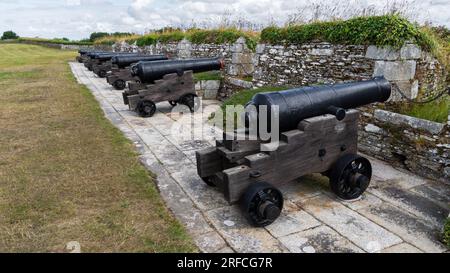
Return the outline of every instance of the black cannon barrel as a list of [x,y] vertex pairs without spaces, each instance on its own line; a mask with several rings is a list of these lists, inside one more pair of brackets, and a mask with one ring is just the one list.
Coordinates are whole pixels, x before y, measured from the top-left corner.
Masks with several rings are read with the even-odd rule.
[[153,61],[168,60],[168,57],[164,55],[140,55],[136,56],[116,56],[112,58],[112,63],[116,65],[120,68],[124,68],[134,63],[136,63],[142,61]]
[[113,57],[118,56],[137,56],[140,54],[138,53],[100,53],[102,54],[98,54],[94,55],[94,59],[96,59],[102,61],[107,61],[112,59]]
[[[262,93],[256,94],[249,103],[249,105],[255,105],[258,111],[260,105],[267,105],[267,114],[268,128],[271,128],[270,123],[270,114],[271,106],[275,105],[279,105],[279,110],[280,132],[292,130],[297,128],[299,122],[305,119],[326,114],[333,114],[341,121],[345,116],[345,110],[362,106],[377,102],[384,102],[390,98],[391,92],[391,84],[383,77],[377,77],[370,80],[357,82],[338,84],[306,87],[276,92]],[[247,112],[246,117],[247,127],[250,116]]]
[[165,75],[173,73],[177,73],[181,75],[185,71],[191,70],[195,73],[217,70],[223,69],[224,65],[223,59],[219,58],[198,58],[200,59],[178,60],[157,61],[153,62],[141,62],[137,64],[133,67],[132,72],[133,76],[138,76],[143,83],[150,83],[156,80],[161,79]]
[[95,58],[93,57],[99,54],[109,54],[112,52],[98,51],[93,51],[88,53],[85,55],[91,58]]
[[88,53],[92,52],[92,50],[86,49],[81,49],[77,52],[81,55],[84,55]]

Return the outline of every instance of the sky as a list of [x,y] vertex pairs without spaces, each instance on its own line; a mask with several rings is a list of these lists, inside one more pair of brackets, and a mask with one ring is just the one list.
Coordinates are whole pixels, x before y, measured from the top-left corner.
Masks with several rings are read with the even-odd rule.
[[377,13],[383,12],[387,6],[395,6],[403,12],[407,17],[420,23],[429,22],[435,25],[444,25],[450,28],[450,0],[399,0],[395,1],[379,0],[256,0],[170,0],[162,1],[148,0],[0,0],[0,31],[13,30],[21,37],[63,38],[76,39],[88,38],[91,32],[132,32],[141,33],[166,26],[215,26],[228,21],[249,21],[260,27],[270,24],[282,25],[288,20],[294,18],[305,21],[315,17],[326,20],[331,14],[335,17],[349,17],[363,10],[371,10]]

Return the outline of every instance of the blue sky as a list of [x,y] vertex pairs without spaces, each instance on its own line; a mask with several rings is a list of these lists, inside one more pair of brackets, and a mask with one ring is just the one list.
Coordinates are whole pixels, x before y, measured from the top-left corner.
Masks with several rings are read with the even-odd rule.
[[[312,8],[313,4],[320,4],[319,18],[324,19],[330,14],[329,10],[333,7],[337,7],[334,16],[339,17],[347,17],[363,9],[368,9],[377,12],[382,12],[386,5],[386,1],[367,0],[343,0],[339,1],[325,0],[179,0],[158,1],[154,0],[25,0],[0,0],[0,32],[7,30],[13,30],[21,36],[50,38],[59,37],[67,37],[73,39],[87,38],[91,32],[100,31],[113,32],[117,31],[142,33],[149,30],[167,26],[186,26],[195,23],[200,26],[214,26],[230,20],[251,21],[259,26],[263,26],[269,23],[282,24],[287,20],[294,17],[304,20],[310,19],[313,13]],[[445,25],[450,28],[450,0],[398,0],[389,2],[390,6],[395,5],[411,19],[421,23],[429,21],[436,25]]]

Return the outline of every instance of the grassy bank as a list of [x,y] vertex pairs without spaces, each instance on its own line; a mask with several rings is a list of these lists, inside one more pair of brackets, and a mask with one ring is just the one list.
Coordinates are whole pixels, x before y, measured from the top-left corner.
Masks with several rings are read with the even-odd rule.
[[0,49],[0,89],[2,93],[0,97],[0,216],[0,252],[63,252],[67,243],[73,241],[80,242],[82,252],[188,252],[196,250],[183,228],[166,209],[155,186],[152,178],[140,164],[130,142],[114,127],[105,118],[95,99],[87,89],[76,82],[66,62],[75,58],[75,53],[28,45],[1,44]]
[[447,218],[446,222],[444,226],[443,241],[450,250],[450,218]]

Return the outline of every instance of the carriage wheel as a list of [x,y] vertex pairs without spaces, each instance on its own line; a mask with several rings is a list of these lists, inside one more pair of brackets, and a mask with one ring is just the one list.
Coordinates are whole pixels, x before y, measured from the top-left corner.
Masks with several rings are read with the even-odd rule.
[[151,117],[155,114],[156,110],[156,104],[149,100],[143,100],[138,103],[137,110],[140,116],[143,117]]
[[175,101],[169,100],[171,101],[168,101],[171,106],[175,107],[178,103],[179,102]]
[[247,189],[241,199],[241,209],[248,220],[254,227],[264,227],[273,223],[280,215],[283,208],[283,197],[280,191],[271,185],[265,182],[255,182]]
[[216,184],[214,182],[214,178],[215,180],[214,176],[211,176],[207,177],[202,177],[202,179],[205,183],[206,184],[211,187],[216,187]]
[[369,186],[372,174],[372,168],[369,160],[363,157],[352,154],[341,157],[330,171],[330,185],[332,190],[336,195],[345,200],[353,200],[359,198],[366,190]]
[[189,108],[192,113],[197,111],[199,109],[200,105],[199,100],[197,95],[191,94],[186,94],[188,95],[184,95],[180,100],[180,103],[189,107]]
[[115,89],[118,90],[124,90],[126,86],[126,82],[123,80],[116,80],[113,85],[114,85]]

